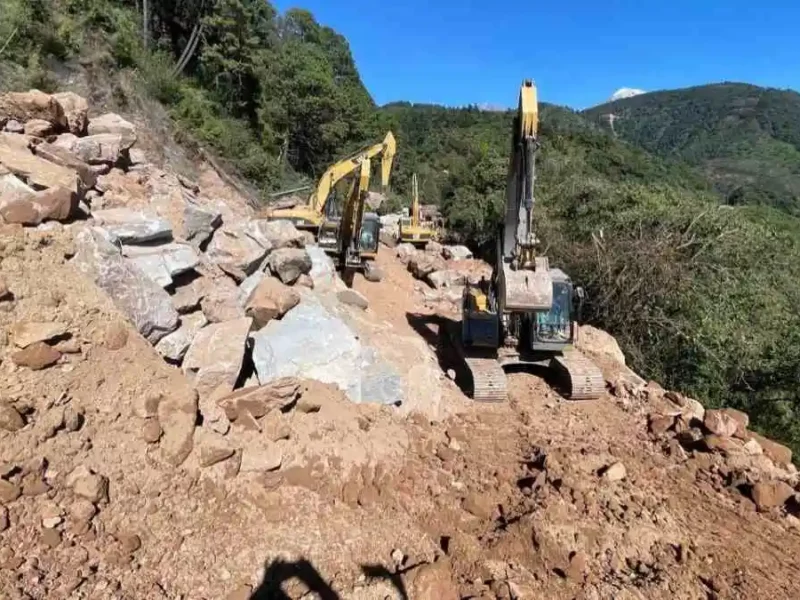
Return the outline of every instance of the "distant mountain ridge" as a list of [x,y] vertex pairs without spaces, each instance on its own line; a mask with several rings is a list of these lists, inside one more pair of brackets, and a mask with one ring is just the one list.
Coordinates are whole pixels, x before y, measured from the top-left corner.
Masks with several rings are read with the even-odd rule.
[[584,116],[607,129],[613,122],[613,133],[620,138],[661,156],[682,159],[702,170],[728,204],[763,204],[775,206],[794,214],[800,214],[800,94],[794,91],[760,87],[748,84],[727,82],[674,90],[653,92],[617,100],[582,111]]

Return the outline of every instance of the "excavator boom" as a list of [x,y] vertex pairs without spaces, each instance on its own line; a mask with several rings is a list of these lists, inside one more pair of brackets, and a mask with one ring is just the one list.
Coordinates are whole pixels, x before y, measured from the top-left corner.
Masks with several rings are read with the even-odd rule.
[[335,186],[343,179],[358,170],[363,160],[381,156],[381,184],[383,189],[388,187],[390,175],[396,150],[396,141],[391,131],[386,134],[383,141],[361,150],[353,155],[329,166],[320,178],[306,205],[287,209],[268,209],[264,215],[268,220],[290,220],[299,228],[318,230],[324,219],[324,210],[329,197]]

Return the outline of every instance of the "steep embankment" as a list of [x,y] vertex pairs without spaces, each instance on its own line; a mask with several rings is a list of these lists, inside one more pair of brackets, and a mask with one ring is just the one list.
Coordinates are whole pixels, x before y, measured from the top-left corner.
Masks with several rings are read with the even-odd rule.
[[[745,414],[704,410],[697,402],[643,382],[624,365],[615,341],[587,328],[583,348],[602,366],[611,391],[595,403],[566,403],[534,375],[512,374],[508,403],[476,406],[461,393],[462,372],[436,334],[443,320],[454,318],[460,283],[486,270],[461,249],[399,250],[420,282],[387,246],[378,255],[385,277],[379,284],[357,279],[356,292],[344,290],[320,252],[292,229],[252,220],[245,200],[202,165],[196,181],[181,180],[136,152],[136,129],[118,116],[87,115],[81,99],[30,94],[0,101],[27,133],[0,136],[0,212],[7,224],[0,226],[0,356],[4,385],[0,393],[0,589],[11,598],[251,598],[316,594],[345,598],[633,598],[797,596],[797,477],[787,449],[749,433]],[[303,344],[266,353],[286,331]],[[401,406],[353,402],[361,392],[363,400],[403,399]],[[318,352],[328,353],[323,364],[312,364]]]

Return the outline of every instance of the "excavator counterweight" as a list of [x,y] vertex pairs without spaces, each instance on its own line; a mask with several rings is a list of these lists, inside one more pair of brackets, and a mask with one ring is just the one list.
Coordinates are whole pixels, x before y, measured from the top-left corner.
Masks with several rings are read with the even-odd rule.
[[[506,381],[503,368],[512,365],[535,365],[547,367],[553,372],[564,395],[575,400],[598,398],[606,388],[602,373],[593,363],[574,348],[584,290],[574,287],[569,277],[560,269],[551,267],[546,256],[539,255],[534,219],[536,154],[539,148],[537,93],[532,81],[526,79],[521,86],[517,113],[515,117],[507,181],[507,194],[504,220],[497,233],[496,263],[490,280],[475,286],[467,285],[463,295],[461,327],[450,330],[449,336],[464,360],[473,380],[472,398],[481,401],[500,401],[506,398]],[[576,309],[579,316],[573,318]]]

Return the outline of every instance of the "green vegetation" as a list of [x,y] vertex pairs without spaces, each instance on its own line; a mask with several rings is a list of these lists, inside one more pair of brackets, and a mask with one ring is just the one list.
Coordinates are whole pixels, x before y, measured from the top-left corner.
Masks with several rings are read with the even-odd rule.
[[[581,113],[543,104],[537,188],[537,225],[547,254],[588,289],[587,320],[615,334],[637,372],[713,404],[747,409],[755,427],[800,449],[800,339],[800,219],[800,103],[797,94],[734,84],[646,95],[614,103],[616,138],[602,117],[608,106]],[[262,190],[270,190],[299,175],[312,178],[334,159],[393,130],[399,142],[390,203],[407,202],[412,172],[419,174],[422,202],[439,204],[454,236],[480,250],[490,250],[503,207],[512,113],[398,103],[377,109],[361,83],[345,39],[300,9],[280,15],[264,0],[167,1],[154,3],[148,45],[145,49],[135,0],[0,0],[0,88],[57,87],[59,74],[82,60],[121,76],[131,74],[145,92],[168,107],[179,135],[206,143]],[[179,77],[173,71],[197,24],[202,24],[201,42]]]
[[663,157],[678,157],[702,169],[722,196],[725,203],[733,205],[753,204],[774,206],[795,215],[800,215],[800,94],[793,91],[770,89],[738,83],[724,83],[641,95],[592,108],[585,112],[586,116],[608,129],[608,114],[614,114],[613,129],[619,137]]
[[[320,26],[307,11],[293,9],[280,17],[269,2],[263,0],[151,1],[150,36],[145,50],[141,28],[141,17],[136,0],[0,0],[0,48],[10,40],[0,59],[0,89],[56,88],[56,74],[80,59],[94,68],[133,73],[143,89],[168,107],[180,135],[208,144],[261,189],[273,189],[297,172],[313,175],[320,172],[344,149],[361,143],[375,106],[362,84],[345,39],[329,28]],[[194,26],[200,25],[201,43],[180,76],[175,74],[178,58],[191,39]]]

